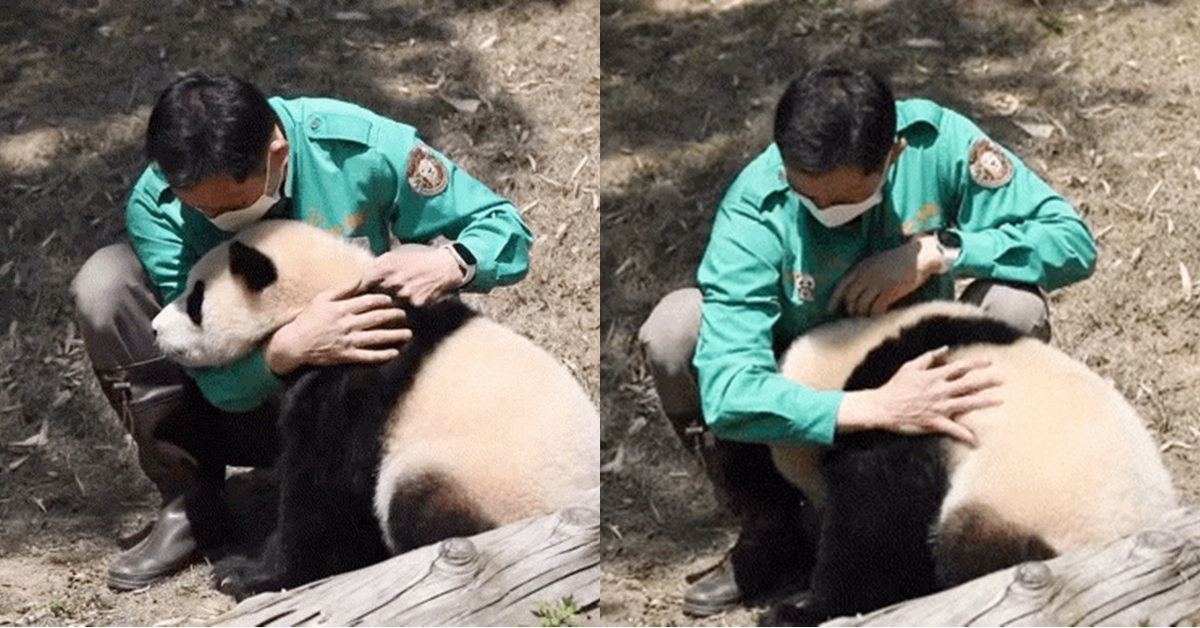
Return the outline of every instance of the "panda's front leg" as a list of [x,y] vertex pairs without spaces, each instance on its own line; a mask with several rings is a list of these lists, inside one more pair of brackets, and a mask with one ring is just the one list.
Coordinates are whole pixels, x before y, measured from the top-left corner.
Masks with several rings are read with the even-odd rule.
[[279,531],[277,530],[269,536],[261,554],[255,558],[239,555],[231,555],[218,562],[214,567],[214,579],[217,589],[232,596],[239,601],[258,593],[285,588],[279,577],[284,573],[282,562],[283,554],[280,547]]
[[907,437],[869,432],[844,437],[839,445],[827,454],[822,465],[829,484],[827,513],[823,522],[810,592],[775,609],[769,621],[774,625],[816,625],[834,617],[870,611],[938,590],[930,544],[930,531],[945,491],[945,476],[938,437]]
[[219,589],[240,599],[260,592],[294,588],[324,577],[359,568],[384,559],[388,554],[368,499],[356,485],[345,477],[345,470],[316,467],[305,463],[289,464],[285,461],[282,472],[279,519],[261,554],[256,558],[232,557],[219,563],[214,571]]

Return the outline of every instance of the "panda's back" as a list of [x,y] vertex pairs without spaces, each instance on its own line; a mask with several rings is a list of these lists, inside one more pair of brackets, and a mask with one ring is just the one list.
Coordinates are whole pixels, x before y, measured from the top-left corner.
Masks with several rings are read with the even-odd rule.
[[583,493],[599,484],[599,417],[587,394],[567,369],[550,354],[514,332],[486,318],[474,317],[441,341],[425,357],[410,387],[403,392],[385,428],[376,510],[383,519],[392,490],[408,480],[432,474],[452,481],[466,502],[477,505],[481,517],[500,525],[578,503]]
[[965,415],[959,421],[974,431],[982,446],[972,447],[946,439],[947,464],[952,480],[943,506],[942,521],[967,504],[979,504],[1004,513],[1007,521],[1019,527],[1036,531],[1057,553],[1104,542],[1145,527],[1153,517],[1178,505],[1171,479],[1147,430],[1130,404],[1108,382],[1062,352],[1033,339],[1022,339],[1011,345],[974,345],[955,352],[951,359],[987,359],[1005,384],[993,392],[1004,404]]
[[[928,303],[900,310],[876,319],[861,319],[819,329],[794,343],[780,368],[784,375],[806,385],[830,389],[842,381],[846,389],[875,388],[886,382],[903,363],[939,346],[954,347],[947,360],[987,359],[1005,384],[984,394],[1001,397],[1004,404],[964,415],[957,420],[975,432],[980,445],[974,448],[949,438],[942,439],[948,486],[938,521],[943,524],[965,510],[1003,515],[1003,525],[1026,531],[1058,552],[1105,542],[1137,530],[1177,504],[1177,495],[1152,437],[1128,401],[1105,380],[1055,347],[1018,335],[970,306],[948,303]],[[822,495],[827,489],[811,470],[819,455],[811,448],[774,448],[779,470],[796,484]]]

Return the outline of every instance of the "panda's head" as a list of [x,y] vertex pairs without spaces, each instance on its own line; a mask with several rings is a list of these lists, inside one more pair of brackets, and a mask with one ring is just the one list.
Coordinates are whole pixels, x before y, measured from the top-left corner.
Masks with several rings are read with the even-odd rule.
[[361,278],[363,266],[372,258],[369,253],[345,242],[340,238],[298,221],[274,220],[260,223],[210,251],[193,266],[183,293],[160,312],[153,321],[157,344],[168,358],[187,368],[224,366],[250,353],[273,332],[293,319],[322,291],[350,285]]

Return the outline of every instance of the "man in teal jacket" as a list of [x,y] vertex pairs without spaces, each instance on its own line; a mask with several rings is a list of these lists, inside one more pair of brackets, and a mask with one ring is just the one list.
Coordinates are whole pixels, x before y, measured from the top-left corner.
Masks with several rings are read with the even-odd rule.
[[126,203],[127,242],[104,248],[87,261],[72,284],[87,349],[105,393],[138,444],[140,466],[161,492],[164,507],[149,536],[113,561],[108,584],[117,589],[137,589],[176,572],[202,546],[219,541],[227,524],[220,497],[226,464],[269,464],[274,454],[274,394],[283,376],[303,365],[386,361],[399,354],[395,346],[411,337],[402,310],[381,294],[356,294],[355,285],[321,295],[293,321],[270,337],[259,351],[227,367],[184,372],[156,350],[150,322],[159,309],[184,291],[189,270],[203,255],[239,230],[265,217],[302,220],[342,236],[378,255],[365,280],[419,306],[455,289],[482,292],[518,281],[526,272],[530,234],[514,207],[418,139],[415,129],[335,99],[266,99],[253,85],[231,76],[192,74],[173,82],[160,96],[149,119],[146,148],[151,163],[134,186]]
[[641,329],[641,337],[665,411],[685,442],[709,429],[713,435],[702,446],[710,474],[744,518],[742,535],[728,559],[685,594],[685,611],[702,616],[766,592],[811,564],[811,543],[800,530],[815,525],[815,516],[802,507],[803,497],[775,472],[763,443],[831,445],[844,432],[877,428],[905,434],[943,433],[969,442],[974,436],[954,419],[960,414],[992,404],[986,390],[1000,384],[982,363],[969,364],[965,374],[923,356],[879,389],[850,393],[809,390],[780,376],[776,356],[795,338],[816,326],[847,316],[875,316],[902,302],[955,298],[954,278],[974,278],[961,296],[1034,336],[1050,339],[1049,315],[1043,292],[1086,278],[1094,270],[1094,239],[1071,206],[1017,159],[961,115],[925,100],[895,102],[887,85],[862,72],[823,67],[791,83],[777,107],[774,142],[742,171],[723,197],[697,277],[699,287],[665,296]]

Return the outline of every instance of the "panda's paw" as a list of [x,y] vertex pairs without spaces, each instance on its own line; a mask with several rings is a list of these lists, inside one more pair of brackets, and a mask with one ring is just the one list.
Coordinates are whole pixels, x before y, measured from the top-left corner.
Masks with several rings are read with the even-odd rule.
[[828,620],[830,616],[822,604],[813,599],[809,591],[777,604],[761,617],[759,622],[759,626],[816,626]]
[[241,556],[230,556],[220,561],[214,566],[213,575],[214,584],[218,590],[233,597],[239,601],[261,592],[283,589],[278,573],[263,561]]

